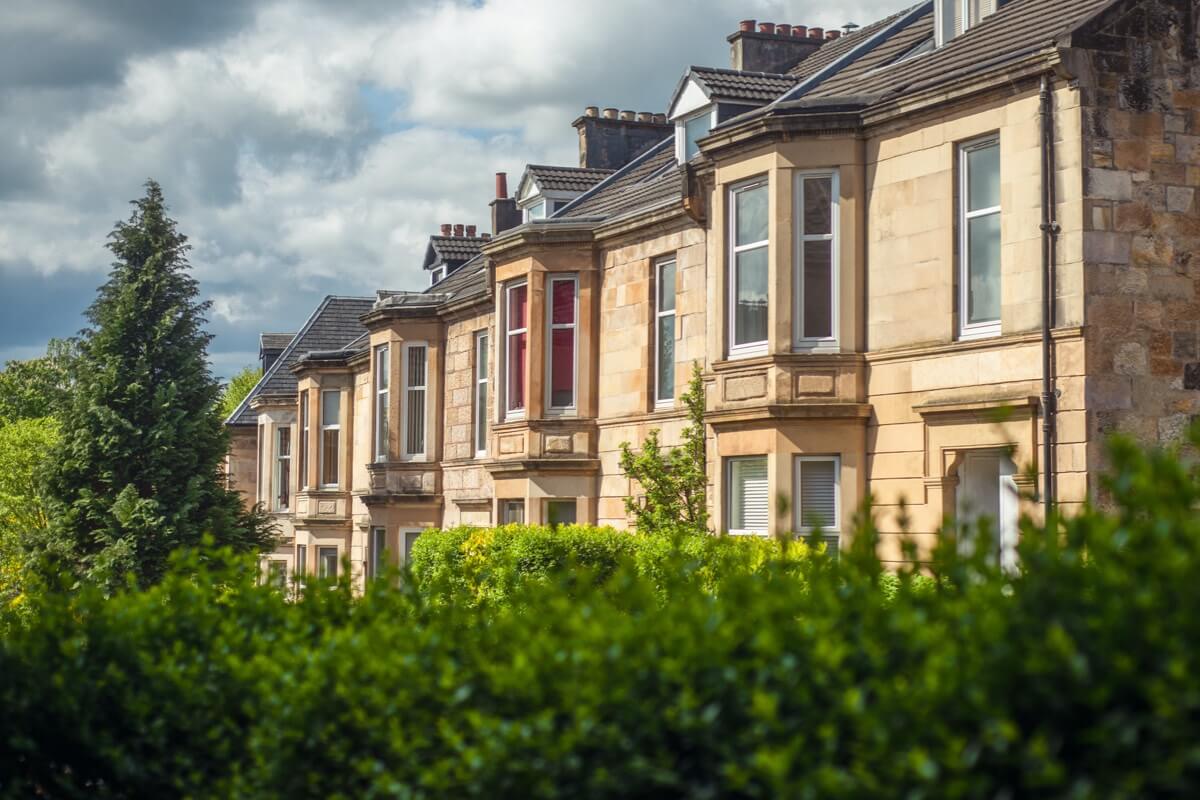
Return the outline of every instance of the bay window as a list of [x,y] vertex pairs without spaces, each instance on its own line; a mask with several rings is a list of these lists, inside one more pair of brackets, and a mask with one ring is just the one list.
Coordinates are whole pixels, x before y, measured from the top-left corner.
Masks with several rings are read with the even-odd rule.
[[998,335],[1000,331],[1001,293],[1001,217],[999,140],[993,136],[960,146],[960,171],[959,234],[960,338],[967,339]]
[[730,191],[729,314],[730,356],[760,355],[767,353],[768,319],[768,282],[769,276],[768,249],[769,188],[766,179],[736,187]]
[[577,277],[550,277],[549,282],[550,305],[548,315],[549,342],[548,351],[550,356],[547,365],[547,409],[562,411],[575,408],[577,337]]
[[500,524],[504,525],[515,524],[524,524],[525,518],[524,510],[525,506],[524,500],[518,499],[514,500],[502,500],[499,502],[500,518]]
[[474,384],[474,412],[473,427],[474,449],[477,457],[486,455],[488,422],[487,413],[487,400],[489,376],[488,367],[488,334],[485,330],[475,333],[474,349],[475,359]]
[[276,431],[275,466],[274,472],[275,494],[274,508],[278,511],[288,511],[290,506],[291,442],[291,426],[278,426]]
[[795,483],[794,495],[795,519],[795,531],[807,534],[819,529],[829,550],[836,551],[839,539],[840,499],[840,459],[832,456],[798,456],[796,460],[794,473]]
[[375,348],[375,385],[376,389],[375,416],[375,461],[382,462],[388,460],[389,440],[389,427],[388,410],[390,391],[390,353],[388,345],[383,345]]
[[335,546],[322,546],[318,548],[318,578],[330,580],[336,579],[338,570],[338,548]]
[[299,462],[299,485],[306,490],[309,486],[308,467],[309,435],[310,430],[309,423],[309,406],[308,402],[309,394],[307,389],[300,392],[300,404],[299,413],[300,421]]
[[307,545],[303,544],[297,544],[295,550],[295,564],[294,573],[297,578],[304,577],[307,573]]
[[422,458],[426,455],[428,351],[425,343],[412,342],[404,344],[404,410],[403,415],[404,453],[405,459],[415,459]]
[[728,458],[726,467],[727,529],[730,534],[764,534],[768,532],[769,517],[768,464],[766,456]]
[[523,282],[506,287],[503,313],[505,328],[504,398],[503,409],[505,419],[518,419],[523,417],[525,412],[525,367],[528,342],[527,314],[528,310],[528,283]]
[[575,499],[555,499],[546,501],[546,520],[548,525],[552,527],[575,524],[577,520],[577,503]]
[[386,527],[373,527],[371,531],[369,573],[370,578],[378,578],[382,573],[385,566],[384,556],[386,549]]
[[325,488],[336,488],[339,483],[340,429],[340,404],[341,394],[340,390],[327,390],[321,392],[321,412],[320,487]]
[[802,173],[797,175],[794,203],[796,231],[796,245],[794,282],[794,343],[797,349],[817,347],[836,344],[838,312],[838,255],[837,240],[838,206],[838,178],[836,173],[816,174]]
[[655,405],[668,406],[673,403],[675,395],[676,266],[675,258],[659,261],[656,266],[655,292],[656,296],[654,337],[655,341],[654,384]]

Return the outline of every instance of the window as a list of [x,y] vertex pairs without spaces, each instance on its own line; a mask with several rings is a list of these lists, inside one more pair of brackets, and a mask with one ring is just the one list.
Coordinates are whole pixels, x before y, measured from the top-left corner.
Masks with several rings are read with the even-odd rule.
[[502,525],[515,524],[524,524],[525,518],[523,500],[500,500],[500,520]]
[[384,462],[388,460],[389,440],[389,422],[388,413],[390,390],[390,352],[388,344],[375,348],[375,381],[376,391],[375,414],[375,461]]
[[577,277],[550,278],[549,339],[549,357],[547,383],[547,408],[551,410],[569,410],[575,408],[576,358]]
[[560,500],[546,500],[546,514],[547,524],[553,527],[561,525],[571,525],[576,523],[577,504],[575,499],[564,499]]
[[275,501],[274,506],[276,511],[286,511],[290,508],[291,456],[291,426],[278,426],[276,430],[276,454],[274,475],[275,489]]
[[431,286],[436,284],[445,278],[446,267],[439,267],[431,271]]
[[309,405],[308,401],[309,395],[308,390],[302,390],[300,394],[300,407],[299,411],[300,423],[299,464],[299,485],[303,488],[308,488],[309,484],[308,470],[309,432]]
[[256,440],[257,450],[257,498],[259,502],[265,503],[270,495],[268,487],[266,486],[267,464],[265,458],[265,426],[260,423],[257,428],[257,436]]
[[321,471],[320,486],[325,487],[337,487],[339,482],[339,472],[340,404],[341,394],[339,390],[321,391],[322,406],[321,411]]
[[370,568],[369,573],[370,577],[375,578],[382,574],[385,564],[384,556],[386,551],[386,528],[380,527],[373,527],[371,530],[370,553]]
[[295,564],[295,576],[301,577],[307,574],[307,545],[301,544],[296,545]]
[[505,331],[504,415],[506,419],[515,419],[523,417],[525,409],[525,385],[524,381],[527,346],[527,283],[520,283],[508,287],[506,291],[504,315],[506,324]]
[[267,579],[268,585],[281,589],[287,588],[287,563],[283,560],[270,560],[268,563],[268,572]]
[[708,135],[711,131],[712,119],[712,110],[706,107],[703,111],[683,121],[682,126],[683,143],[682,154],[682,161],[689,161],[698,155],[700,151],[698,140]]
[[534,220],[544,219],[546,216],[546,201],[542,200],[525,209],[525,214],[524,221],[528,222]]
[[675,395],[675,337],[676,315],[676,261],[672,258],[657,262],[655,284],[656,301],[654,337],[655,341],[654,386],[654,398],[656,405],[672,405]]
[[318,577],[322,579],[336,579],[338,571],[338,548],[335,546],[323,546],[318,548]]
[[992,137],[964,145],[960,149],[960,176],[959,265],[961,338],[975,338],[998,335],[1000,331],[1001,247],[1000,153],[998,140]]
[[552,204],[552,213],[556,213],[566,207],[570,202],[569,200],[554,200]]
[[405,343],[404,348],[405,357],[404,364],[404,454],[406,459],[424,458],[426,451],[427,405],[427,346],[423,343]]
[[730,356],[766,354],[767,348],[768,308],[768,218],[769,205],[768,183],[764,180],[733,189],[730,194],[730,227],[731,249],[729,260],[730,274]]
[[727,462],[728,532],[732,534],[765,534],[768,529],[769,500],[768,491],[768,469],[766,456],[730,458]]
[[840,459],[836,457],[804,457],[796,457],[794,498],[796,531],[807,534],[819,528],[830,552],[836,552],[838,547],[840,523]]
[[475,334],[474,352],[475,356],[474,389],[474,415],[473,426],[474,446],[476,457],[485,456],[487,452],[487,436],[488,432],[487,401],[489,375],[488,370],[488,335],[485,330]]
[[795,344],[798,349],[837,343],[838,285],[837,264],[838,182],[836,174],[799,174],[797,178],[795,198],[796,241],[795,302]]
[[417,540],[421,534],[421,531],[406,531],[404,534],[404,564],[410,563],[412,550]]

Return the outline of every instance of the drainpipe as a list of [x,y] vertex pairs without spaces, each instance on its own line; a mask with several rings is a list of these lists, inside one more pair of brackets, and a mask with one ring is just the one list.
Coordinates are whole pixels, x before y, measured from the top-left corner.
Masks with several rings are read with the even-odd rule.
[[1053,367],[1054,362],[1051,332],[1054,326],[1054,286],[1057,238],[1060,228],[1055,218],[1055,205],[1056,201],[1053,104],[1050,76],[1042,76],[1040,92],[1042,213],[1041,231],[1042,237],[1042,393],[1041,399],[1043,444],[1043,497],[1047,516],[1052,512],[1055,501],[1055,468],[1054,447],[1057,397]]

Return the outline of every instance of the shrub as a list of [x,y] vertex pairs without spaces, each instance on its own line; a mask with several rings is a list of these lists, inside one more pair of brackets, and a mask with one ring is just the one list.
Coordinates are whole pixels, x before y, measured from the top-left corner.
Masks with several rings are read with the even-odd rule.
[[[1023,528],[1021,574],[1006,574],[982,554],[961,558],[950,544],[935,555],[936,585],[884,574],[872,551],[878,537],[867,523],[838,561],[815,556],[787,565],[768,557],[757,571],[715,570],[710,591],[693,579],[695,561],[673,553],[653,572],[637,565],[640,544],[602,580],[546,567],[560,556],[540,538],[512,529],[487,536],[459,530],[419,545],[418,561],[464,564],[509,536],[537,578],[504,601],[477,607],[427,573],[421,580],[372,581],[365,598],[353,599],[348,586],[310,588],[294,603],[254,581],[253,568],[188,561],[157,586],[104,598],[93,590],[46,597],[27,625],[0,640],[0,797],[779,798],[1188,797],[1200,791],[1200,614],[1200,521],[1197,477],[1172,457],[1117,445],[1109,488],[1116,508]],[[445,567],[446,581],[463,572]]]
[[810,553],[805,541],[790,542],[785,550],[777,540],[754,537],[720,537],[702,534],[685,534],[672,537],[619,531],[609,527],[511,525],[494,528],[461,527],[443,531],[428,531],[417,540],[412,552],[413,575],[434,595],[476,605],[505,602],[525,584],[558,580],[566,569],[577,579],[603,586],[623,564],[650,582],[660,597],[682,582],[713,593],[724,576],[759,573],[769,565],[793,569]]

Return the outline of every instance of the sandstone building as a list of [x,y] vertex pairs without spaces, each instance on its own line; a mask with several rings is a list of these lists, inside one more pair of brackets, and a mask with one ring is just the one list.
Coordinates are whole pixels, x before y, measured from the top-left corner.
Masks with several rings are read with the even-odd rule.
[[[1198,4],[1189,0],[932,0],[850,33],[746,20],[730,38],[732,68],[690,67],[660,115],[588,108],[574,123],[581,147],[578,166],[530,166],[510,197],[505,176],[498,176],[489,236],[452,224],[431,238],[424,261],[431,285],[364,298],[327,297],[295,335],[263,335],[265,376],[232,418],[231,480],[278,516],[284,536],[268,567],[278,573],[335,571],[342,557],[368,577],[387,553],[403,560],[416,534],[429,526],[574,521],[625,526],[624,498],[638,492],[618,468],[618,446],[658,427],[672,444],[683,425],[678,399],[695,362],[704,370],[712,519],[722,532],[765,535],[821,525],[835,542],[869,493],[875,500],[887,559],[898,560],[904,527],[927,549],[947,516],[991,515],[1002,533],[998,558],[1010,559],[1020,512],[1040,515],[1048,499],[1067,511],[1097,494],[1103,435],[1121,430],[1148,442],[1173,442],[1200,408],[1200,306],[1196,297],[1200,235],[1200,67],[1197,60]],[[785,516],[773,500],[780,493],[792,498]]]

